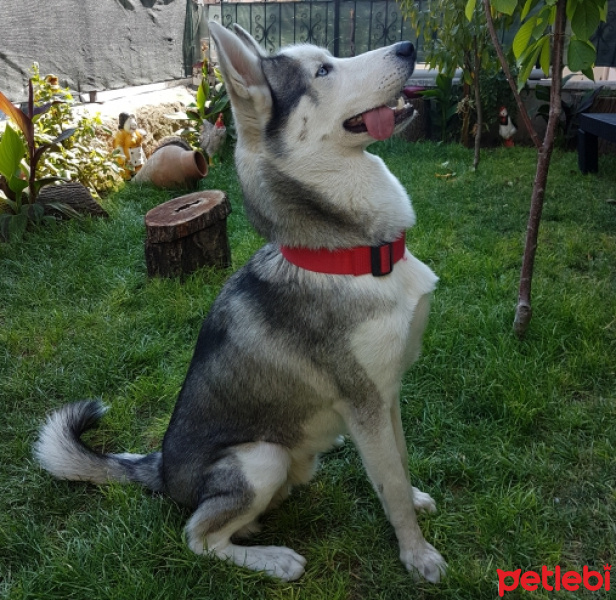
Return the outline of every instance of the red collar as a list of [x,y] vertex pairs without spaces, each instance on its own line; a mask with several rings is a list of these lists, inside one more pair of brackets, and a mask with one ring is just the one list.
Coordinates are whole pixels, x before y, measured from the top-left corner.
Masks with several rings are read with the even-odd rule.
[[298,248],[281,246],[281,252],[286,260],[303,269],[315,272],[330,274],[352,275],[356,276],[371,274],[376,277],[387,275],[392,272],[394,264],[403,258],[405,251],[405,231],[395,241],[376,246],[364,246],[337,250]]

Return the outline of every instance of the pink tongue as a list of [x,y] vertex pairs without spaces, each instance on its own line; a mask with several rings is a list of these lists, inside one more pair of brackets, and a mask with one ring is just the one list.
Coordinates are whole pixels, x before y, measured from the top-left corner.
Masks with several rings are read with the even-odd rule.
[[394,110],[385,106],[363,113],[363,121],[371,137],[381,141],[391,137],[394,131],[395,125],[395,117]]

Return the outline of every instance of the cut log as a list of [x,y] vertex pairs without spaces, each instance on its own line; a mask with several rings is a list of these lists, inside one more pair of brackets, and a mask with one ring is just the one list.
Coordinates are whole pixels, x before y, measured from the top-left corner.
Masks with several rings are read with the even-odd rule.
[[65,206],[79,214],[99,217],[108,218],[108,214],[94,199],[86,187],[78,182],[70,182],[65,184],[55,185],[49,185],[42,188],[38,195],[37,202],[45,206],[45,214],[61,218],[70,218],[70,215],[62,211],[61,207]]
[[231,253],[227,235],[226,220],[231,211],[231,206],[225,193],[218,190],[206,190],[182,196],[161,204],[148,212],[145,217],[146,231],[145,252],[147,269],[149,276],[172,277],[183,277],[205,266],[228,268],[231,264]]

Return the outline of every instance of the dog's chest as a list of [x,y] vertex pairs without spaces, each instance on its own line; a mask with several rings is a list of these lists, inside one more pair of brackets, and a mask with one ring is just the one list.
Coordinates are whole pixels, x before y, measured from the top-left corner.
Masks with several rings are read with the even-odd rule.
[[430,299],[438,278],[429,268],[407,251],[403,260],[398,263],[390,276],[376,279],[374,283],[383,286],[381,292],[388,301],[389,308],[372,318],[361,322],[355,329],[351,337],[351,345],[354,356],[380,391],[382,397],[397,395],[402,375],[419,356],[421,347],[421,342],[428,318]]

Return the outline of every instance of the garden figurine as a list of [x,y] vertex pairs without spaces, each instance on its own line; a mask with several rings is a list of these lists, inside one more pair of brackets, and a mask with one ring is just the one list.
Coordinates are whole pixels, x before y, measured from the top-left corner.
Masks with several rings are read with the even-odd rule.
[[517,131],[517,129],[513,123],[509,115],[506,107],[502,106],[499,112],[499,135],[503,138],[505,147],[514,147],[513,136]]
[[227,134],[226,127],[224,121],[223,113],[219,113],[216,121],[213,125],[209,120],[204,120],[199,140],[201,148],[205,151],[209,159],[209,164],[213,166],[213,157],[218,154],[225,142]]
[[134,114],[122,112],[119,116],[119,123],[118,132],[114,135],[113,144],[114,149],[122,148],[124,156],[119,157],[118,162],[123,168],[122,174],[125,180],[130,180],[141,168],[145,161],[145,157],[142,146],[146,132],[138,127],[137,121]]

